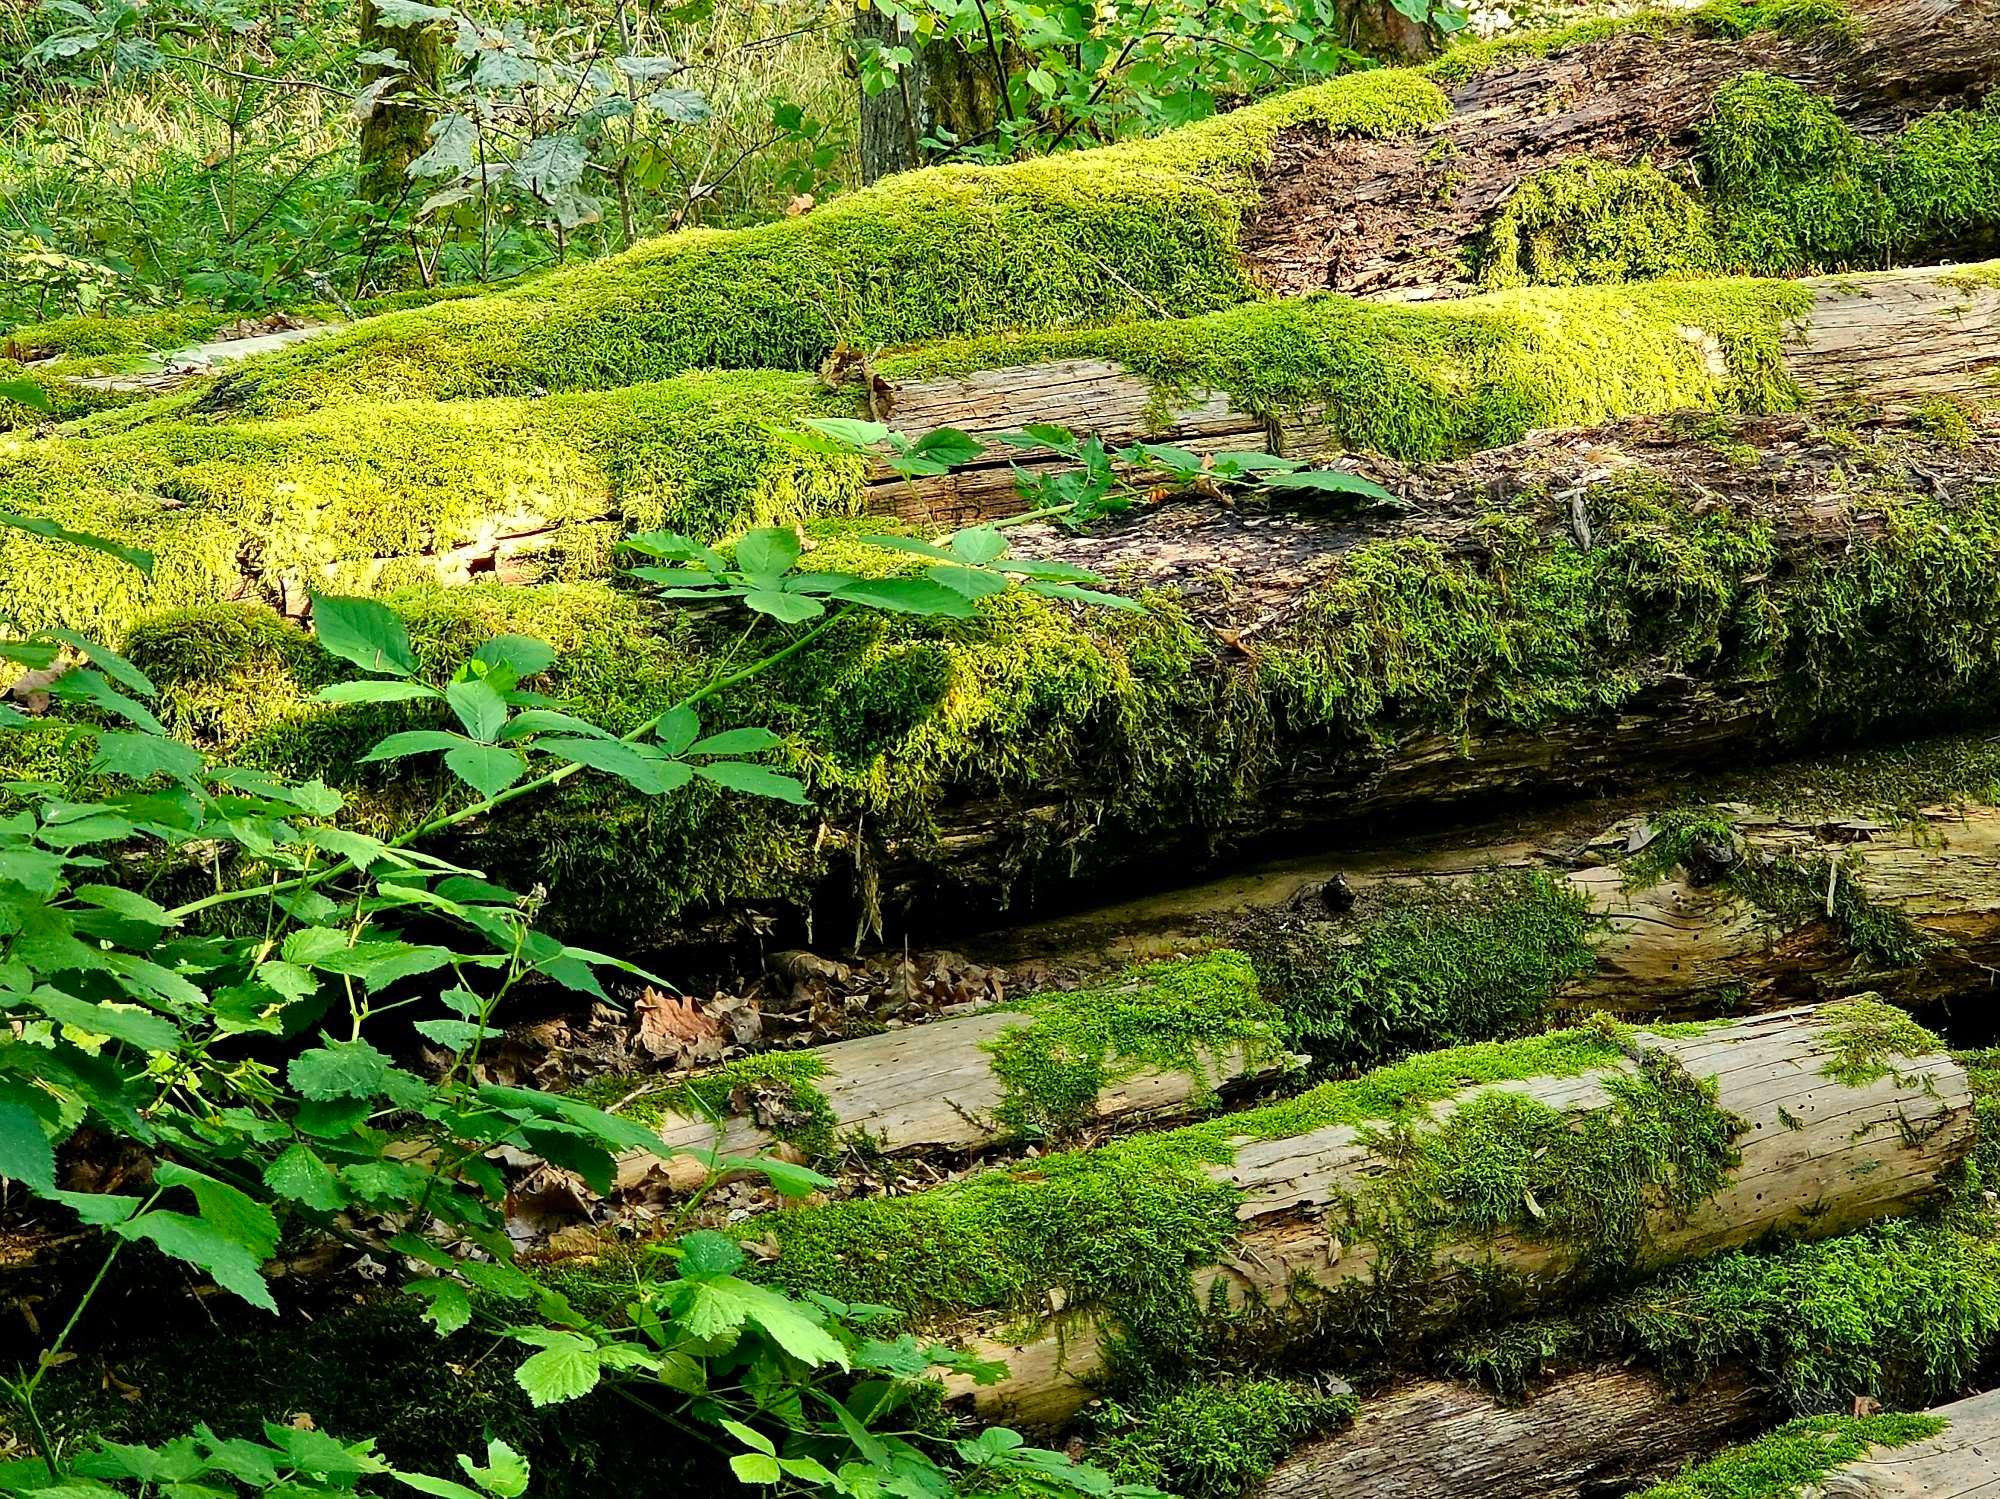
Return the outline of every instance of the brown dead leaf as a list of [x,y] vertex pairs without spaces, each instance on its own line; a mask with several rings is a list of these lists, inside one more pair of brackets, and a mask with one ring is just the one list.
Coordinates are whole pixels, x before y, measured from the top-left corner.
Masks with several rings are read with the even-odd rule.
[[788,202],[786,210],[787,216],[800,216],[812,210],[816,205],[815,195],[808,193],[794,195]]
[[669,995],[648,986],[633,1008],[635,1039],[638,1049],[654,1059],[686,1063],[720,1060],[724,1049],[723,1027],[683,995]]

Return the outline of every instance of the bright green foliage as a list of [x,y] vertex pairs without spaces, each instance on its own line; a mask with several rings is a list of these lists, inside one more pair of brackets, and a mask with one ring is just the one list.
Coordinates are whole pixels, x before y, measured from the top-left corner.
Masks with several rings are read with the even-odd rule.
[[1507,201],[1488,233],[1480,280],[1488,286],[1561,285],[1627,281],[1714,271],[1720,259],[1707,209],[1693,193],[1645,161],[1631,166],[1581,157],[1527,178]]
[[1283,1054],[1284,1026],[1276,1008],[1261,995],[1251,961],[1240,952],[1222,951],[1194,959],[1144,965],[1116,978],[1082,988],[1033,996],[1019,1006],[1032,1017],[987,1045],[1004,1092],[998,1120],[1009,1135],[1063,1139],[1088,1122],[1103,1091],[1143,1071],[1183,1072],[1197,1082],[1198,1098],[1213,1102],[1218,1065],[1253,1069]]
[[2000,1338],[2000,1243],[1984,1217],[1959,1223],[1949,1214],[1938,1220],[1889,1220],[1848,1236],[1769,1249],[1737,1251],[1669,1271],[1642,1287],[1566,1318],[1504,1325],[1464,1340],[1450,1354],[1455,1368],[1513,1396],[1546,1371],[1606,1360],[1643,1362],[1676,1383],[1694,1385],[1722,1369],[1746,1369],[1776,1392],[1788,1412],[1813,1413],[1847,1409],[1857,1395],[1916,1409],[1950,1398],[1986,1360]]
[[[1616,1042],[1594,1032],[1569,1031],[1517,1042],[1484,1044],[1431,1053],[1270,1106],[1077,1154],[1047,1156],[1017,1170],[996,1170],[904,1199],[853,1201],[788,1213],[764,1224],[782,1251],[770,1272],[785,1287],[897,1304],[922,1317],[1038,1308],[1051,1287],[1116,1319],[1143,1351],[1186,1350],[1193,1307],[1188,1271],[1216,1261],[1235,1237],[1237,1192],[1216,1180],[1241,1141],[1282,1138],[1336,1125],[1352,1125],[1376,1141],[1396,1165],[1355,1201],[1336,1207],[1355,1237],[1373,1238],[1385,1248],[1373,1309],[1354,1309],[1379,1331],[1386,1289],[1422,1292],[1437,1247],[1502,1231],[1565,1246],[1575,1263],[1597,1273],[1614,1272],[1640,1256],[1647,1205],[1684,1209],[1714,1190],[1733,1159],[1734,1124],[1716,1109],[1710,1089],[1656,1058],[1628,1073]],[[1504,1089],[1478,1093],[1441,1125],[1428,1121],[1424,1106],[1487,1082],[1604,1071],[1611,1102],[1580,1119]]]
[[1354,911],[1334,921],[1281,921],[1259,932],[1252,946],[1259,973],[1285,1017],[1291,1045],[1344,1069],[1374,1065],[1410,1051],[1521,1034],[1540,1026],[1559,987],[1593,968],[1593,938],[1599,927],[1588,900],[1566,883],[1538,870],[1497,874],[1468,883],[1427,882],[1385,898],[1365,894]]
[[1864,1417],[1820,1416],[1794,1422],[1758,1441],[1689,1468],[1673,1480],[1648,1490],[1640,1499],[1797,1499],[1842,1464],[1868,1455],[1873,1448],[1898,1448],[1944,1431],[1945,1421],[1926,1415],[1884,1414]]
[[1090,1414],[1092,1460],[1124,1481],[1143,1483],[1189,1499],[1235,1499],[1254,1490],[1296,1443],[1336,1430],[1350,1420],[1358,1404],[1350,1393],[1332,1393],[1306,1382],[1273,1378],[1227,1378],[1211,1383],[1188,1383],[1109,1403]]
[[2000,112],[1991,109],[1928,114],[1885,145],[1862,139],[1836,114],[1830,101],[1784,79],[1751,71],[1728,83],[1717,95],[1714,118],[1703,131],[1703,150],[1724,269],[1770,274],[1871,267],[1891,261],[1931,258],[1992,239],[1996,227],[1994,203],[2000,200]]
[[1352,74],[1155,139],[993,168],[941,168],[900,176],[800,216],[746,230],[684,232],[490,296],[389,316],[248,364],[223,378],[203,404],[211,410],[293,411],[361,396],[469,396],[619,386],[708,367],[815,368],[837,342],[861,348],[998,329],[1047,327],[1133,315],[1185,316],[1249,299],[1254,290],[1235,258],[1239,219],[1254,197],[1254,175],[1281,129],[1311,124],[1340,135],[1385,136],[1443,118],[1444,96],[1414,72],[1383,70]]

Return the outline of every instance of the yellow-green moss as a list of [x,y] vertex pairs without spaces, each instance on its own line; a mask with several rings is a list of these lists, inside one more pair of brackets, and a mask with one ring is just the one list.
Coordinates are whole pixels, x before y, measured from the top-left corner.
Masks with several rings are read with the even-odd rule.
[[1104,983],[1029,997],[1018,1006],[1031,1017],[987,1044],[993,1072],[1004,1088],[997,1122],[1013,1138],[1061,1140],[1072,1136],[1092,1119],[1103,1091],[1143,1072],[1179,1072],[1196,1083],[1196,1107],[1214,1102],[1218,1071],[1258,1069],[1283,1056],[1285,1017],[1262,995],[1249,957],[1225,949],[1197,958],[1143,965]]
[[[1041,1308],[1052,1288],[1113,1318],[1144,1351],[1189,1353],[1190,1270],[1216,1261],[1236,1236],[1238,1192],[1215,1178],[1245,1141],[1278,1139],[1339,1125],[1355,1126],[1395,1164],[1357,1199],[1331,1207],[1346,1234],[1384,1245],[1369,1321],[1374,1326],[1399,1289],[1421,1295],[1438,1246],[1504,1232],[1564,1246],[1588,1274],[1615,1274],[1642,1254],[1646,1212],[1687,1210],[1714,1190],[1732,1162],[1736,1123],[1715,1107],[1713,1091],[1658,1055],[1627,1071],[1618,1044],[1602,1032],[1568,1031],[1517,1042],[1477,1045],[1427,1054],[1347,1082],[1329,1083],[1288,1101],[1197,1125],[987,1173],[907,1198],[858,1200],[792,1212],[762,1223],[781,1251],[767,1272],[789,1288],[896,1305],[921,1318]],[[1485,1082],[1600,1072],[1611,1102],[1579,1119],[1510,1089],[1479,1089]],[[1468,1090],[1477,1090],[1438,1124],[1425,1106]]]
[[1047,327],[1128,316],[1183,316],[1246,300],[1255,293],[1235,254],[1240,219],[1254,198],[1255,176],[1279,130],[1308,123],[1336,134],[1384,136],[1441,120],[1446,103],[1433,83],[1406,69],[1352,74],[1150,140],[993,168],[949,167],[902,175],[794,218],[745,230],[688,230],[506,292],[383,318],[252,362],[221,378],[206,404],[217,410],[287,411],[358,396],[460,397],[623,385],[707,367],[815,368],[838,341],[867,351],[891,343],[1010,328]]
[[1820,1493],[1819,1482],[1842,1464],[1866,1457],[1873,1449],[1895,1449],[1942,1432],[1948,1423],[1939,1418],[1918,1414],[1885,1414],[1870,1416],[1817,1416],[1793,1422],[1764,1438],[1688,1468],[1673,1480],[1648,1490],[1640,1499],[1801,1499],[1806,1493]]
[[1922,117],[1886,144],[1865,140],[1840,119],[1830,100],[1785,79],[1750,71],[1719,90],[1712,120],[1704,127],[1701,151],[1724,269],[1781,274],[1873,267],[1899,261],[1967,255],[1993,243],[2000,221],[2000,110],[1943,111]]
[[595,395],[450,403],[359,401],[294,419],[220,424],[168,420],[92,437],[55,436],[0,445],[0,507],[149,548],[160,561],[150,581],[108,557],[17,533],[0,534],[0,575],[13,616],[24,625],[58,624],[114,639],[145,611],[204,604],[240,595],[299,603],[305,588],[381,590],[435,575],[437,554],[482,543],[499,522],[516,530],[562,527],[530,564],[551,578],[603,575],[613,542],[628,530],[668,526],[712,537],[734,527],[850,512],[860,503],[861,461],[807,453],[777,435],[814,411],[840,409],[798,376],[724,372]]
[[1564,285],[1617,282],[1714,271],[1720,259],[1708,210],[1692,192],[1645,161],[1632,166],[1582,157],[1527,178],[1507,201],[1487,233],[1479,277],[1485,286]]

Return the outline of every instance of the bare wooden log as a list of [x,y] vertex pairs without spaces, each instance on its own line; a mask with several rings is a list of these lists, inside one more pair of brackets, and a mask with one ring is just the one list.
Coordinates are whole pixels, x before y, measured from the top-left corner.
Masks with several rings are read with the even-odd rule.
[[1684,1462],[1755,1434],[1771,1417],[1771,1398],[1740,1371],[1721,1373],[1692,1390],[1674,1391],[1641,1370],[1606,1366],[1555,1379],[1519,1405],[1502,1405],[1476,1387],[1445,1381],[1419,1381],[1363,1401],[1351,1428],[1298,1449],[1265,1481],[1261,1499],[1586,1499],[1624,1492],[1668,1476]]
[[[1408,1327],[1443,1315],[1470,1284],[1509,1283],[1524,1302],[1542,1299],[1622,1258],[1632,1272],[1706,1255],[1777,1231],[1830,1235],[1906,1208],[1934,1191],[1939,1173],[1969,1149],[1975,1129],[1967,1074],[1943,1053],[1907,1054],[1935,1043],[1887,1021],[1880,1005],[1783,1012],[1672,1035],[1640,1032],[1581,1071],[1519,1075],[1445,1052],[1427,1064],[1497,1080],[1413,1104],[1398,1118],[1361,1116],[1291,1134],[1272,1126],[1348,1109],[1352,1089],[1415,1087],[1396,1078],[1332,1085],[1276,1110],[1205,1125],[1190,1158],[1179,1155],[1172,1136],[1105,1148],[1068,1166],[1028,1163],[1009,1186],[986,1178],[891,1203],[839,1204],[771,1219],[780,1275],[835,1295],[880,1294],[896,1276],[924,1278],[952,1259],[956,1233],[1001,1233],[980,1255],[1029,1262],[1034,1246],[1007,1242],[1000,1226],[980,1229],[979,1208],[1007,1190],[1005,1218],[1059,1241],[1065,1219],[1093,1209],[1078,1173],[1097,1172],[1107,1191],[1172,1194],[1185,1173],[1226,1189],[1235,1228],[1220,1252],[1191,1250],[1183,1274],[1194,1306],[1258,1308],[1276,1336],[1306,1320],[1320,1338],[1380,1296],[1372,1314]],[[1156,1298],[1166,1287],[1140,1284],[1074,1304],[1052,1293],[1027,1337],[1015,1335],[1024,1308],[989,1308],[977,1286],[1014,1279],[985,1262],[973,1288],[928,1294],[926,1312],[1011,1371],[997,1386],[955,1385],[982,1410],[1036,1423],[1059,1421],[1085,1400],[1129,1296]],[[1451,1199],[1452,1188],[1424,1173],[1467,1149],[1533,1155],[1540,1178],[1494,1212]],[[1677,1165],[1654,1159],[1608,1177],[1565,1161],[1572,1150],[1596,1152],[1661,1109],[1658,1138],[1672,1139]],[[1091,1258],[1117,1263],[1141,1241],[1157,1256],[1157,1223],[1094,1222]],[[1492,1190],[1479,1167],[1465,1190]],[[950,1294],[975,1298],[952,1312]]]
[[[1039,423],[1099,436],[1113,448],[1141,440],[1179,444],[1197,452],[1262,450],[1317,463],[1337,458],[1352,446],[1353,413],[1348,404],[1309,400],[1277,411],[1233,399],[1223,390],[1160,380],[1144,372],[1145,350],[1161,331],[1115,329],[1063,339],[1072,350],[1094,345],[1091,353],[947,377],[909,379],[895,390],[893,423],[911,434],[948,426],[984,439]],[[1783,339],[1782,369],[1807,401],[1864,402],[1877,410],[1907,410],[1928,399],[1983,399],[2000,355],[2000,277],[1991,268],[1906,270],[1806,280],[1811,305],[1790,321]],[[867,508],[923,525],[954,526],[1021,512],[1025,505],[1014,486],[1013,467],[1041,473],[1059,465],[993,443],[985,457],[947,475],[907,480],[879,464],[871,471]],[[1548,293],[1499,293],[1428,311],[1437,318],[1546,320],[1551,332],[1598,317],[1617,318],[1616,300],[1644,301],[1646,287]],[[1727,380],[1731,366],[1718,330],[1692,310],[1659,360],[1692,360],[1686,403],[1705,377]],[[1197,342],[1204,327],[1223,337],[1242,314],[1226,313],[1184,325],[1182,332]]]

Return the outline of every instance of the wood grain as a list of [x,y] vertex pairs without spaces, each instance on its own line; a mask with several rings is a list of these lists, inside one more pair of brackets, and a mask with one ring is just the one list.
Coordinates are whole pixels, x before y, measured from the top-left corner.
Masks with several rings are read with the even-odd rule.
[[[1827,1075],[1834,1056],[1812,1011],[1778,1011],[1682,1038],[1639,1032],[1634,1049],[1671,1059],[1713,1086],[1718,1107],[1742,1121],[1738,1162],[1717,1191],[1683,1215],[1659,1204],[1648,1215],[1638,1269],[1656,1268],[1750,1243],[1771,1232],[1826,1237],[1905,1210],[1935,1192],[1938,1176],[1969,1150],[1976,1130],[1967,1075],[1943,1053],[1900,1061],[1892,1073],[1852,1087]],[[1233,1164],[1209,1169],[1242,1192],[1239,1239],[1223,1263],[1190,1271],[1196,1297],[1308,1311],[1327,1292],[1374,1283],[1382,1246],[1348,1237],[1340,1210],[1394,1165],[1362,1128],[1336,1126],[1274,1141],[1242,1141]],[[1106,1354],[1106,1321],[1117,1308],[1081,1307],[1059,1311],[1019,1341],[993,1327],[966,1340],[976,1353],[1009,1364],[1009,1378],[982,1388],[961,1379],[950,1386],[983,1414],[1036,1424],[1058,1423],[1085,1402]],[[1531,1301],[1557,1295],[1580,1268],[1577,1247],[1502,1231],[1439,1245],[1421,1297],[1442,1306],[1454,1289],[1499,1270],[1514,1278]],[[1607,1072],[1498,1084],[1580,1117],[1608,1104]],[[1485,1089],[1472,1089],[1431,1108],[1439,1121]]]

